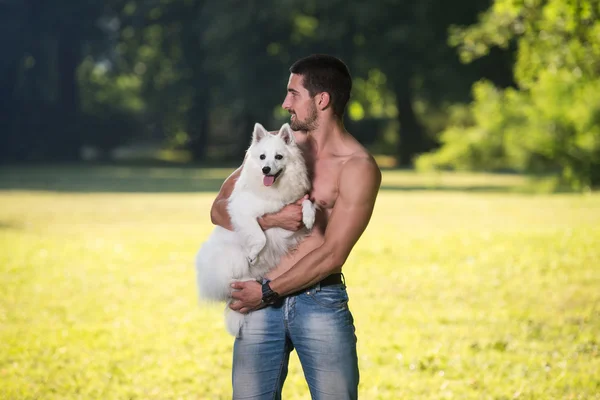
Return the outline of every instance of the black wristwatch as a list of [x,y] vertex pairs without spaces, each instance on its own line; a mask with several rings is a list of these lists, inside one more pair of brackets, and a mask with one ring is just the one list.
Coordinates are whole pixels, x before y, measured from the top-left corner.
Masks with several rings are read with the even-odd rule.
[[267,281],[262,284],[262,302],[265,304],[270,305],[276,302],[279,298],[279,294],[272,290],[269,284],[269,281]]

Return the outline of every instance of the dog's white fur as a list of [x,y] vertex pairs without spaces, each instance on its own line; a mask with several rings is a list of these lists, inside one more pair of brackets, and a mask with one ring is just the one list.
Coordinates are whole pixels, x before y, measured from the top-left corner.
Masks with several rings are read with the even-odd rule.
[[[262,279],[264,275],[278,264],[281,257],[297,245],[313,226],[315,217],[315,206],[310,200],[304,200],[302,205],[304,229],[294,232],[275,227],[263,231],[256,219],[264,214],[278,212],[286,205],[297,201],[310,191],[310,179],[303,156],[295,141],[293,133],[288,123],[283,125],[277,134],[270,134],[261,124],[255,123],[251,144],[247,151],[240,175],[229,198],[227,208],[234,230],[233,232],[217,225],[196,255],[196,272],[200,299],[206,301],[227,301],[225,312],[226,327],[230,334],[237,336],[243,323],[244,315],[230,309],[231,295],[230,282]],[[280,174],[271,186],[264,185],[263,167],[270,167],[269,175]]]

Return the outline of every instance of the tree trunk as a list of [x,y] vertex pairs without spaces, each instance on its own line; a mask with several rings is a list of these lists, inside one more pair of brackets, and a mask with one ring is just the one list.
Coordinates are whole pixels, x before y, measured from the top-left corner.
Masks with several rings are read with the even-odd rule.
[[80,61],[80,44],[75,34],[69,30],[62,28],[58,35],[58,107],[60,114],[60,119],[57,120],[57,135],[60,139],[55,142],[56,146],[50,156],[60,161],[75,161],[80,159],[79,153],[83,142],[83,136],[79,128],[79,100],[78,85],[76,71]]
[[196,85],[195,92],[192,98],[193,103],[188,114],[188,132],[190,136],[190,141],[188,147],[192,155],[193,161],[201,162],[205,159],[208,142],[209,126],[209,109],[210,105],[205,91],[200,85]]
[[410,83],[410,75],[400,74],[394,88],[396,97],[398,113],[398,117],[400,124],[399,141],[397,151],[398,161],[398,165],[402,167],[412,167],[414,157],[423,151],[424,137],[424,130],[418,120],[413,107],[413,92]]
[[181,10],[184,29],[182,36],[182,45],[186,55],[191,58],[185,60],[192,74],[188,84],[193,88],[192,103],[187,115],[187,130],[190,138],[188,149],[191,153],[193,162],[205,162],[207,148],[209,141],[210,122],[209,122],[211,101],[209,78],[203,65],[205,58],[202,41],[203,30],[197,31],[198,22],[202,17],[202,10],[205,5],[206,1],[196,0],[185,4]]
[[15,90],[18,74],[18,60],[3,68],[4,75],[0,77],[0,163],[8,162],[14,160],[14,155],[15,127],[15,115],[18,114],[21,103],[15,95]]
[[241,116],[239,118],[239,123],[237,124],[240,128],[238,133],[240,138],[236,139],[237,143],[231,156],[231,161],[241,164],[245,156],[247,150],[251,143],[255,122],[261,123],[268,130],[270,129],[264,119],[258,118],[250,112],[246,112]]

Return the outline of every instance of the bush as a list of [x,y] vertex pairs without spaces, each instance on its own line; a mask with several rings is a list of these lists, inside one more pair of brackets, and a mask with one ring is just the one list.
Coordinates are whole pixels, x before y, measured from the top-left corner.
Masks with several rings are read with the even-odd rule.
[[600,182],[600,79],[584,81],[565,71],[553,73],[544,72],[530,90],[522,91],[511,89],[500,91],[488,82],[480,82],[474,86],[474,101],[469,107],[454,111],[451,124],[440,136],[442,146],[439,151],[421,156],[417,161],[417,168],[423,169],[513,170],[530,173],[542,173],[559,171],[563,180],[576,190],[589,189]]
[[473,86],[474,101],[468,107],[455,110],[451,124],[440,136],[441,148],[436,152],[424,155],[417,159],[417,168],[490,170],[507,169],[532,173],[559,172],[562,180],[577,190],[588,190],[600,184],[600,78],[597,72],[600,67],[600,23],[596,15],[597,1],[558,1],[521,3],[510,0],[496,0],[477,25],[464,29],[454,29],[450,41],[461,47],[461,56],[467,61],[485,54],[490,46],[506,46],[510,40],[517,39],[518,55],[514,70],[518,88],[498,90],[488,82],[479,82]]

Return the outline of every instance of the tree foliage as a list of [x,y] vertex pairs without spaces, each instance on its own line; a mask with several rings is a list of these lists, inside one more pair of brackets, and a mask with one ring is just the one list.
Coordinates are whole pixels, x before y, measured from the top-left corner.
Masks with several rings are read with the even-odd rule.
[[257,121],[275,127],[288,117],[281,107],[292,61],[312,53],[329,53],[344,59],[355,77],[355,87],[345,123],[361,142],[397,156],[402,165],[410,165],[415,155],[436,144],[429,110],[442,115],[447,104],[468,98],[471,83],[484,76],[504,85],[509,51],[486,61],[461,66],[458,56],[447,44],[448,28],[453,24],[470,24],[489,3],[473,0],[453,4],[439,0],[423,0],[417,4],[407,0],[389,0],[374,3],[361,0],[318,2],[314,0],[255,1],[209,0],[56,0],[51,6],[35,1],[0,1],[0,26],[4,56],[0,62],[1,124],[0,161],[74,160],[83,144],[99,147],[106,153],[127,141],[154,140],[189,150],[195,161],[239,159],[247,146],[252,125]]
[[560,0],[540,1],[496,0],[494,4],[481,18],[478,24],[465,28],[455,28],[451,37],[452,43],[458,46],[462,58],[466,61],[485,55],[492,46],[508,46],[511,40],[517,42],[518,50],[514,71],[517,87],[502,90],[485,81],[474,86],[474,100],[468,110],[469,117],[456,118],[441,137],[443,145],[438,152],[420,157],[420,167],[487,169],[503,168],[531,172],[545,172],[560,171],[563,180],[578,189],[585,189],[600,184],[600,18],[600,2],[596,0]]

